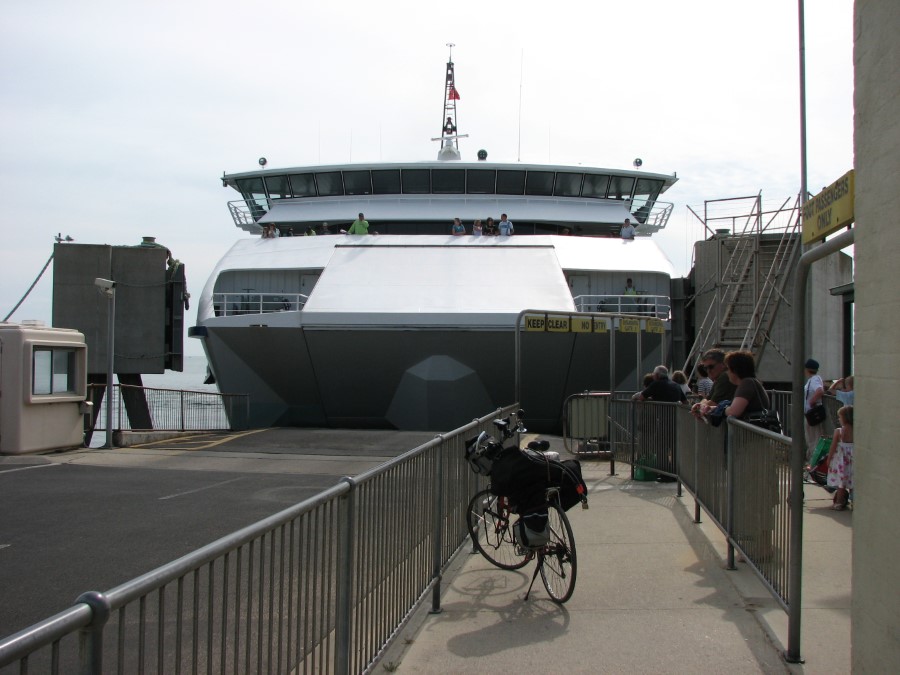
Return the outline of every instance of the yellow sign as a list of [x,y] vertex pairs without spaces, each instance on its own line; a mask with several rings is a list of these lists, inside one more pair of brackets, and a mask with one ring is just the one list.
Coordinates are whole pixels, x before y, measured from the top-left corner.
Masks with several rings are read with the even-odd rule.
[[571,331],[577,333],[590,333],[592,329],[592,319],[589,317],[586,318],[582,317],[571,317]]
[[665,330],[662,320],[656,319],[648,319],[646,325],[646,329],[648,333],[664,334]]
[[640,319],[635,319],[621,318],[619,325],[619,333],[640,333]]
[[851,170],[803,205],[803,227],[802,242],[806,244],[820,240],[854,221],[854,195],[855,171]]
[[609,329],[608,330],[608,325],[607,320],[603,319],[595,318],[593,321],[594,332],[599,333],[607,333]]
[[546,330],[546,321],[544,315],[525,315],[525,331],[538,331],[542,332]]
[[547,330],[551,332],[569,332],[570,322],[570,317],[566,316],[548,316],[547,321]]

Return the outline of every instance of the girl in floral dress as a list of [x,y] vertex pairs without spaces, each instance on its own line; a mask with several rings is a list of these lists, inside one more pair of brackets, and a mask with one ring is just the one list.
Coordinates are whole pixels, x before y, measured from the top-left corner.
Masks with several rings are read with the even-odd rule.
[[849,494],[853,487],[852,481],[853,429],[853,405],[841,407],[838,411],[838,415],[841,426],[835,430],[827,460],[828,471],[827,478],[827,486],[836,488],[832,510],[844,510],[847,505]]

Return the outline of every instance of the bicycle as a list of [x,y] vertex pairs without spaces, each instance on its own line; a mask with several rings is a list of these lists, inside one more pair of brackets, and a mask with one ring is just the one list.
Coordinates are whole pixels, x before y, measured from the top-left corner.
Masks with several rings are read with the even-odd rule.
[[[577,575],[577,556],[573,532],[562,503],[560,486],[552,485],[544,488],[543,503],[533,505],[521,514],[509,497],[495,494],[490,487],[480,491],[471,499],[467,511],[467,526],[475,549],[491,563],[499,568],[509,570],[521,569],[534,559],[537,563],[524,599],[527,601],[538,574],[551,599],[560,604],[569,600],[573,594]],[[466,457],[475,472],[489,476],[494,464],[507,449],[484,432],[467,444]],[[532,455],[523,455],[530,461],[541,464],[541,458],[558,466],[560,471],[572,473],[570,469],[543,454],[550,445],[545,441],[529,443]],[[494,421],[504,439],[513,436],[508,419]],[[584,484],[579,475],[570,478],[578,484],[578,499],[587,507]],[[525,517],[546,523],[537,531],[528,527]],[[516,431],[523,431],[520,418]]]

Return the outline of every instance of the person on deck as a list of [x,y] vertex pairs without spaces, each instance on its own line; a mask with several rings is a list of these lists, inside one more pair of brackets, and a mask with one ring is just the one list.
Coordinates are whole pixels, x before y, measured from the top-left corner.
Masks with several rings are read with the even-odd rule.
[[620,231],[620,237],[625,240],[633,240],[635,236],[635,229],[631,223],[630,219],[626,218]]
[[358,219],[354,221],[348,231],[348,234],[353,235],[355,234],[360,235],[368,235],[369,222],[365,219],[364,215],[361,211],[358,215]]
[[485,236],[497,236],[498,233],[494,219],[492,217],[488,217],[485,224],[483,234]]
[[479,219],[475,219],[473,225],[472,236],[477,237],[481,237],[483,233],[482,221]]
[[461,222],[460,218],[454,218],[453,224],[451,228],[451,234],[454,236],[462,236],[466,234],[465,228]]
[[[825,391],[822,379],[818,374],[819,364],[815,359],[809,358],[804,365],[807,380],[804,387],[804,414],[817,405],[821,405]],[[812,426],[805,420],[804,425],[807,450],[806,460],[809,461],[819,440],[822,429],[820,425]]]
[[846,377],[836,380],[829,388],[827,393],[832,395],[845,406],[853,406],[855,397],[854,388],[854,377],[851,375]]
[[507,214],[501,214],[501,219],[498,226],[499,230],[499,234],[502,236],[512,236],[514,233],[514,227],[512,223],[507,218]]

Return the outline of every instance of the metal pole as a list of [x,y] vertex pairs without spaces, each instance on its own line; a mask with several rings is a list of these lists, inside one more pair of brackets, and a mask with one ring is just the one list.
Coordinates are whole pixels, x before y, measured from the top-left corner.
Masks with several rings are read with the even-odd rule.
[[855,237],[854,229],[842,233],[803,254],[799,260],[794,281],[793,303],[792,378],[791,460],[790,521],[788,605],[788,644],[784,659],[791,663],[802,663],[800,652],[802,569],[803,500],[803,468],[806,458],[805,435],[805,420],[803,408],[803,382],[804,348],[806,336],[807,285],[811,264],[852,244]]
[[115,309],[116,303],[115,298],[116,292],[114,287],[108,291],[109,306],[108,317],[108,333],[107,346],[108,354],[107,365],[106,420],[106,448],[113,448],[113,395],[114,359],[114,349],[115,341],[114,337],[115,317]]
[[800,127],[801,195],[800,204],[801,210],[808,194],[807,177],[807,149],[806,126],[806,93],[805,70],[805,23],[804,0],[798,0],[799,38],[799,72],[800,106]]
[[354,545],[357,536],[356,529],[355,509],[357,485],[355,479],[345,476],[339,481],[348,484],[349,492],[338,500],[340,528],[337,534],[339,563],[337,572],[335,631],[334,672],[340,675],[348,675],[350,671],[352,600]]
[[438,436],[441,440],[437,454],[437,469],[434,473],[433,496],[434,509],[432,527],[434,533],[433,538],[432,597],[431,614],[438,614],[442,612],[440,597],[442,580],[441,570],[442,566],[442,559],[441,555],[443,543],[442,537],[443,531],[442,523],[443,519],[444,489],[444,458],[447,453],[446,447],[447,441],[443,436]]

